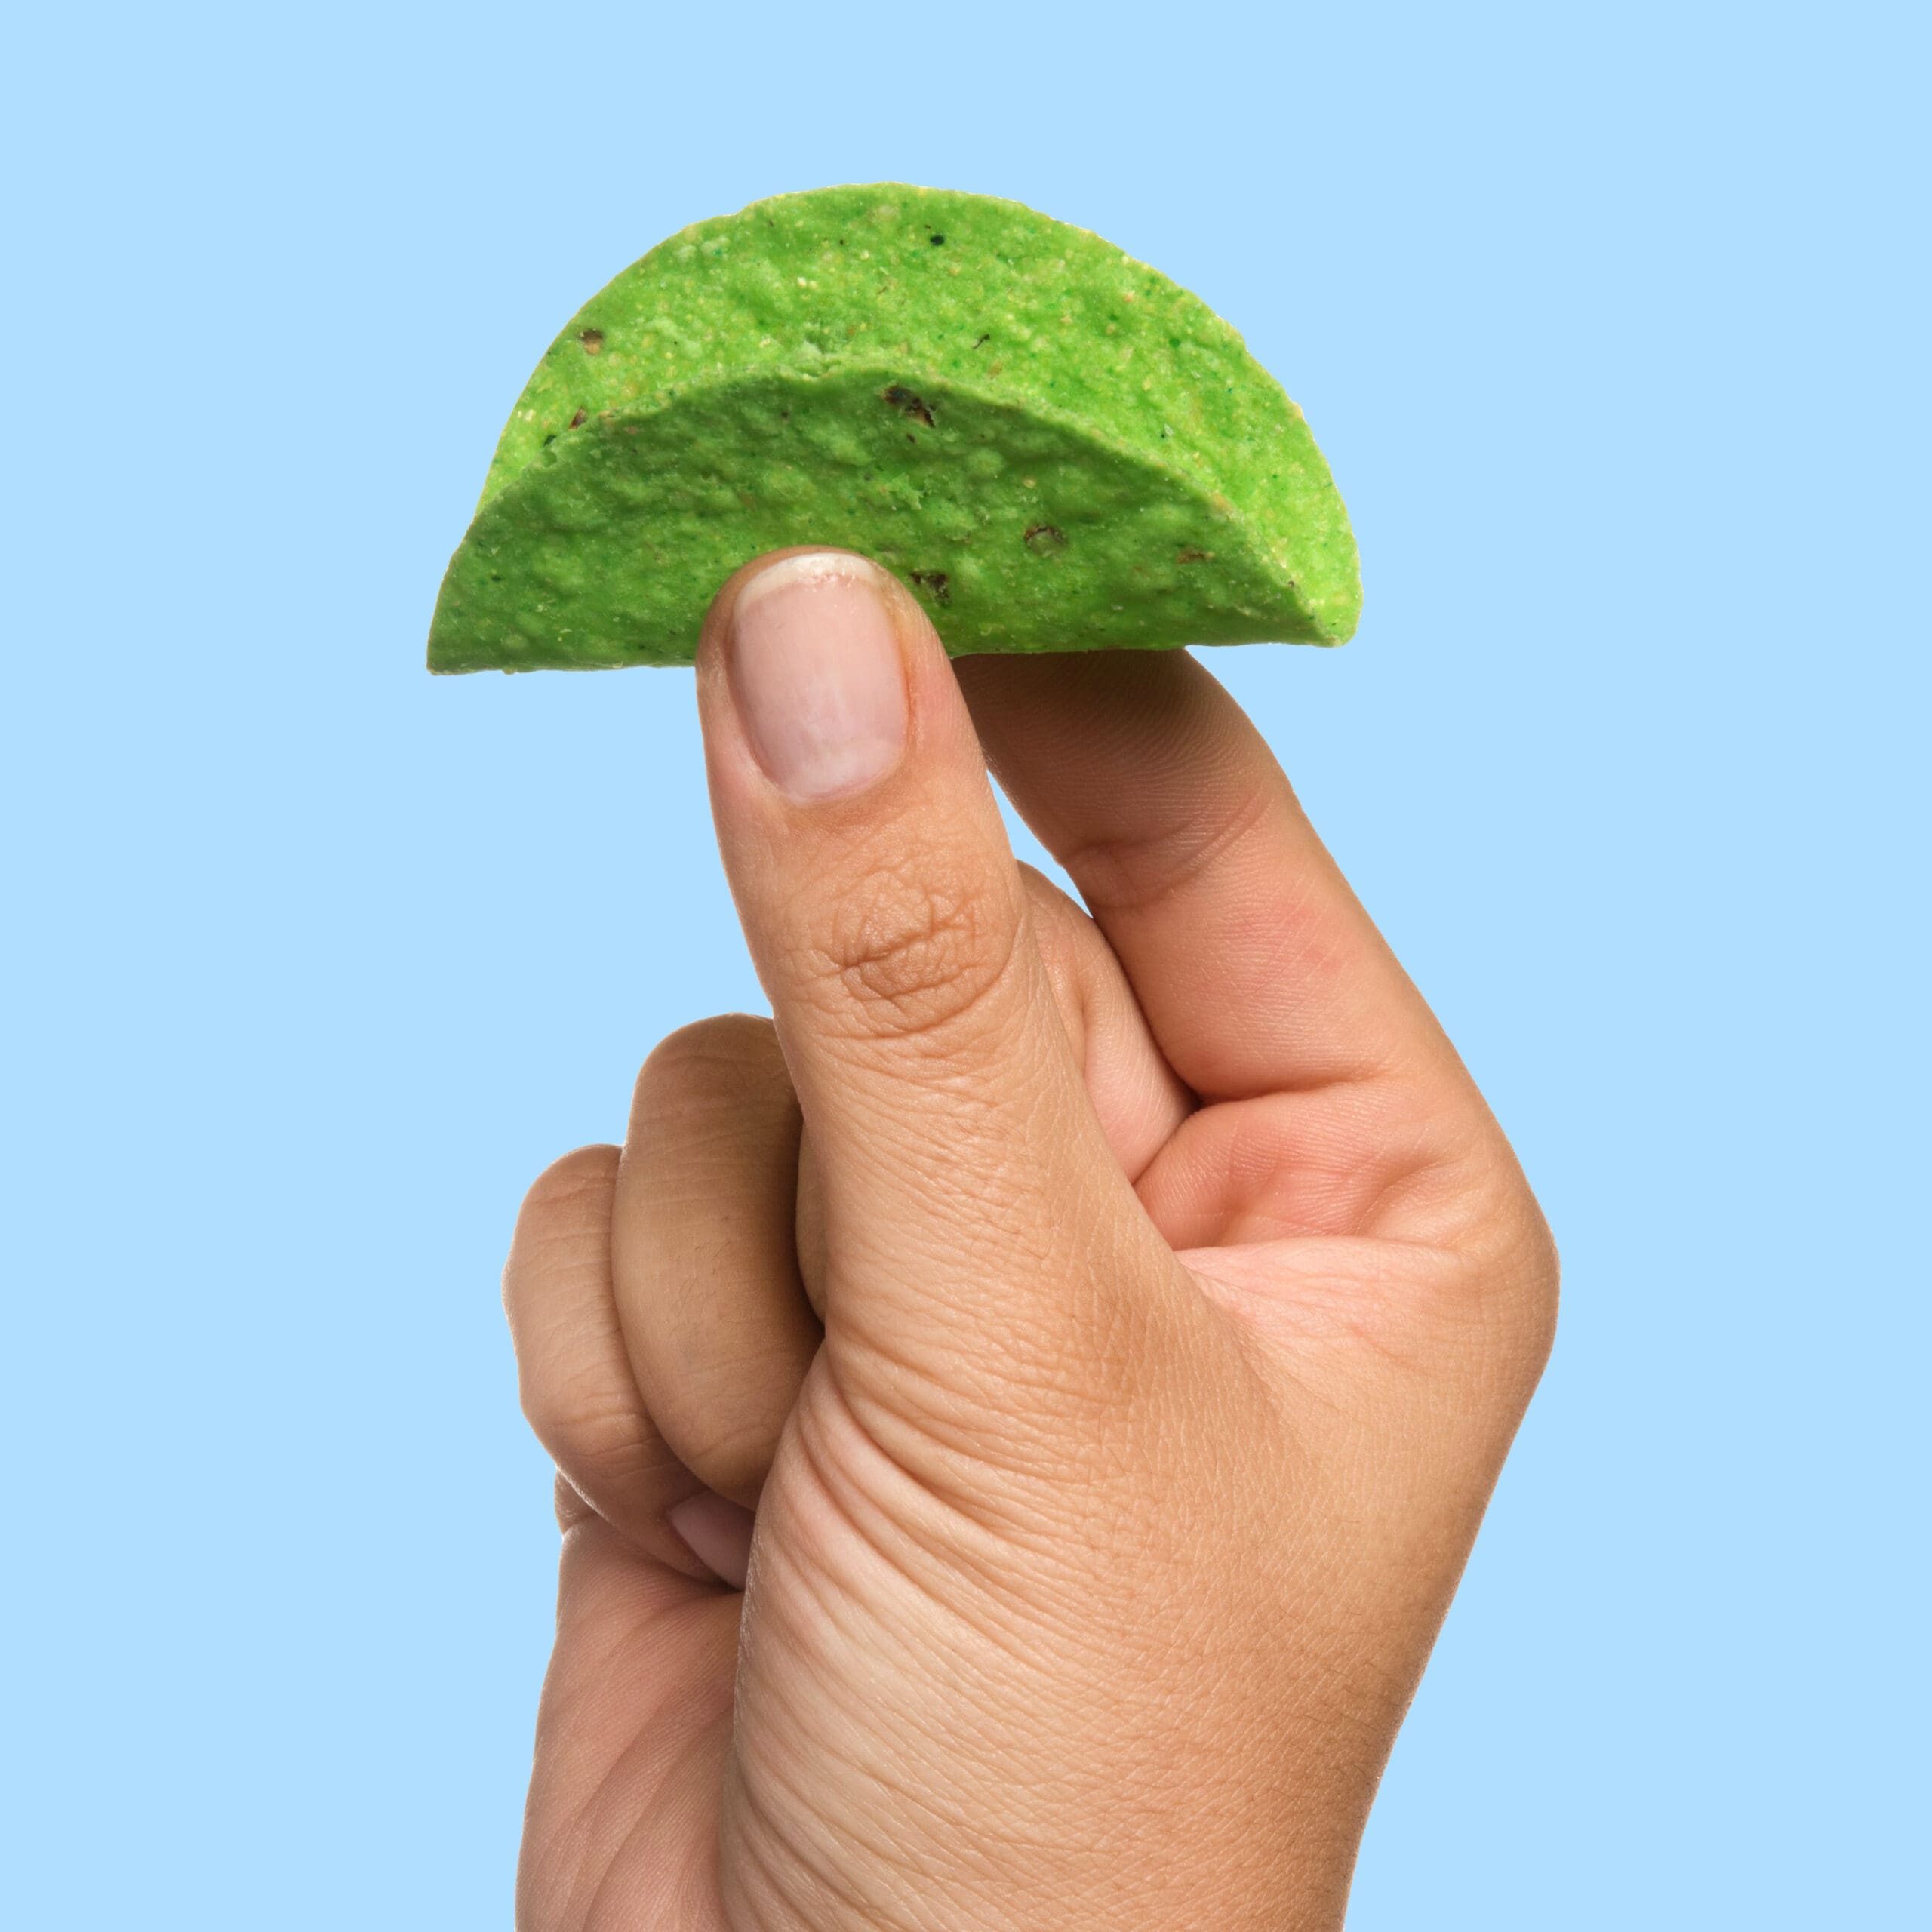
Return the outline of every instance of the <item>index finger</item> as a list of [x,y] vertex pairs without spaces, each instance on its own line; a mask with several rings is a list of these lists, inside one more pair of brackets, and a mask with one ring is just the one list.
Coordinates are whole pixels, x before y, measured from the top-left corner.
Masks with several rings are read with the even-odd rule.
[[1072,877],[1125,968],[1155,1036],[1176,1073],[1205,1100],[1232,1100],[1457,1063],[1438,1026],[1310,825],[1276,758],[1240,708],[1202,665],[1183,652],[1099,652],[966,658],[955,666],[990,766],[1020,813]]

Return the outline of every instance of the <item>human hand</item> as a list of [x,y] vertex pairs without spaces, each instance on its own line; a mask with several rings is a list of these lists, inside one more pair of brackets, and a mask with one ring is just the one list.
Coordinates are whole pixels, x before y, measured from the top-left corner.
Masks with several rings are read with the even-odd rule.
[[[586,1148],[549,1169],[525,1204],[505,1281],[528,1415],[557,1463],[565,1537],[557,1643],[540,1717],[518,1900],[523,1932],[1336,1927],[1375,1784],[1549,1346],[1555,1254],[1512,1155],[1460,1063],[1322,848],[1261,740],[1201,666],[1178,653],[948,660],[911,596],[864,561],[820,552],[748,566],[714,608],[697,677],[724,860],[774,1022],[725,1017],[672,1035],[643,1069],[624,1149]],[[1093,918],[1011,855],[985,763],[1081,889]]]

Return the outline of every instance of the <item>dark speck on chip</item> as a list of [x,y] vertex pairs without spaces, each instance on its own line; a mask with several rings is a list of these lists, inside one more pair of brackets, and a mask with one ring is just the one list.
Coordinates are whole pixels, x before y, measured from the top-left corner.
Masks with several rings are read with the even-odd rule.
[[577,338],[586,354],[595,355],[601,352],[605,342],[604,332],[600,329],[593,327],[584,328]]
[[894,384],[882,392],[882,398],[891,405],[928,426],[934,426],[934,418],[928,405],[916,394],[903,386]]
[[934,233],[930,238],[931,245],[935,246],[943,245],[946,239],[943,233]]
[[944,571],[913,570],[909,573],[911,580],[919,587],[929,592],[935,601],[941,605],[949,605],[949,576]]
[[1068,540],[1064,533],[1056,526],[1044,523],[1032,525],[1024,533],[1024,543],[1033,554],[1043,555],[1055,554],[1066,549]]

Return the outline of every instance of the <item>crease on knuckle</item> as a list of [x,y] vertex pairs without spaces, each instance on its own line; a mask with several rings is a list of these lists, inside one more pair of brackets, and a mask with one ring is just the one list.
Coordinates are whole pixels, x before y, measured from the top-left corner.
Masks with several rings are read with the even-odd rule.
[[784,1419],[783,1415],[761,1415],[721,1422],[709,1417],[688,1415],[665,1418],[666,1438],[675,1446],[681,1460],[713,1488],[728,1494],[734,1490],[758,1488],[771,1472]]
[[1555,1251],[1540,1209],[1526,1189],[1508,1192],[1495,1204],[1481,1229],[1450,1247],[1434,1250],[1442,1265],[1423,1278],[1411,1313],[1424,1318],[1414,1337],[1425,1358],[1440,1358],[1442,1352],[1480,1363],[1484,1379],[1523,1401],[1540,1378],[1553,1346],[1558,1298]]
[[857,1029],[866,1034],[928,1035],[948,1032],[970,1015],[1004,979],[1017,951],[1020,922],[974,881],[924,866],[916,878],[899,869],[875,874],[859,889],[838,896],[829,931],[808,943],[803,961],[804,976],[821,1003],[852,1016]]
[[521,1389],[521,1407],[533,1433],[558,1462],[595,1481],[623,1480],[634,1476],[651,1461],[651,1432],[635,1398],[625,1391],[613,1391],[594,1371],[564,1375],[552,1371]]
[[1194,800],[1160,823],[1128,834],[1099,833],[1081,841],[1061,858],[1068,872],[1081,881],[1088,905],[1101,904],[1114,912],[1145,912],[1157,906],[1247,839],[1279,804],[1279,793],[1266,784],[1243,785],[1214,801],[1215,809],[1200,813]]

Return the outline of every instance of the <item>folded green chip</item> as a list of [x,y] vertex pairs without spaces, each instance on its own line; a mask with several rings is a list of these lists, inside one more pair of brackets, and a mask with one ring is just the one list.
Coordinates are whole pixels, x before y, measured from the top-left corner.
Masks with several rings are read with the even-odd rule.
[[428,661],[437,672],[689,663],[708,604],[734,568],[764,550],[804,543],[844,546],[872,556],[912,586],[953,654],[1348,638],[1361,606],[1356,550],[1344,507],[1301,414],[1229,326],[1195,297],[1094,235],[1001,199],[890,184],[834,188],[777,198],[686,229],[620,274],[571,321],[534,373],[500,439],[474,520],[448,569],[432,623]]

